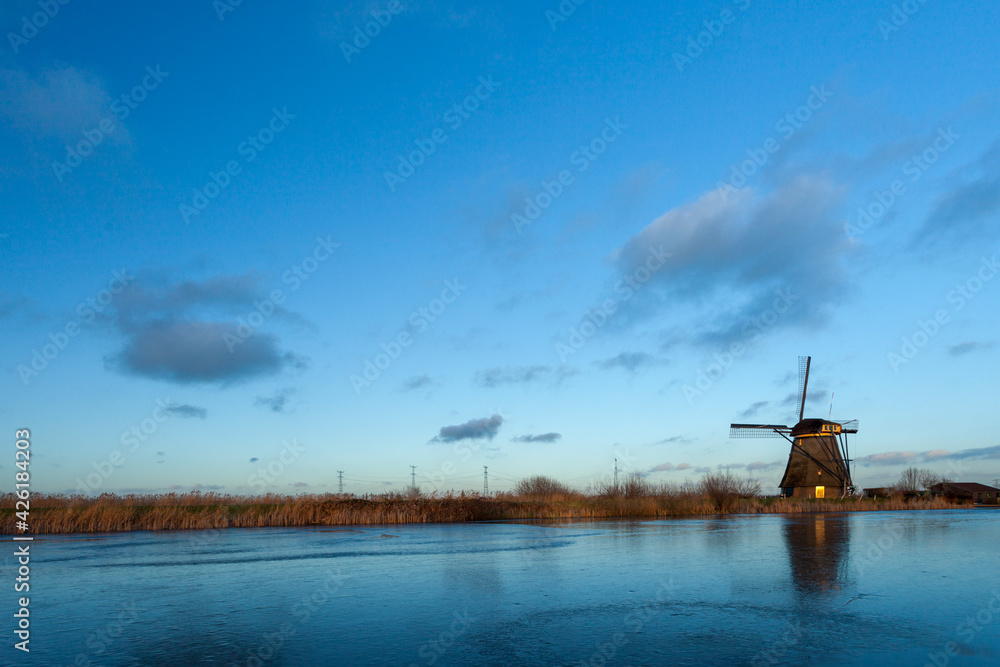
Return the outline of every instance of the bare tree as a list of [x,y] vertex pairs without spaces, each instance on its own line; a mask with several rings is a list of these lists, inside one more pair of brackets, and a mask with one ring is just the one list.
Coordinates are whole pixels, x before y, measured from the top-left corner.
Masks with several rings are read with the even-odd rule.
[[917,493],[947,480],[928,469],[919,469],[915,467],[909,467],[902,472],[900,478],[894,486],[895,490],[902,493]]

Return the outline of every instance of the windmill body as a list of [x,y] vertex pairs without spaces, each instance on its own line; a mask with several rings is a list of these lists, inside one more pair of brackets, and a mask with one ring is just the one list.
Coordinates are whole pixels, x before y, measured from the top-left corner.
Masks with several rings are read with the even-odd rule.
[[791,451],[780,485],[782,495],[788,497],[811,498],[842,497],[854,492],[855,487],[851,478],[846,434],[857,433],[858,427],[857,421],[842,422],[820,419],[803,419],[811,357],[800,357],[799,404],[799,422],[793,427],[769,424],[731,424],[730,438],[782,437],[791,443]]

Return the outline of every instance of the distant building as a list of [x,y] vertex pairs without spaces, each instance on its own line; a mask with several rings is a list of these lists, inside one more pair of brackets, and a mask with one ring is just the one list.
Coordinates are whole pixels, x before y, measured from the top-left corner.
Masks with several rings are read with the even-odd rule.
[[956,500],[966,500],[978,504],[997,505],[1000,494],[1000,489],[978,483],[967,483],[943,482],[930,487],[929,491],[933,494]]

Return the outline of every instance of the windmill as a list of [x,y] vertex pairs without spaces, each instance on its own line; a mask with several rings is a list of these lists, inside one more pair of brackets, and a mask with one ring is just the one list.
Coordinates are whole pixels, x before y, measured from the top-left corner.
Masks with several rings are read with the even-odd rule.
[[789,497],[821,498],[847,495],[856,491],[850,473],[847,434],[858,433],[858,420],[844,421],[834,421],[819,419],[804,419],[804,412],[811,361],[811,357],[799,357],[799,380],[796,404],[800,406],[798,423],[793,427],[769,424],[731,424],[730,438],[784,438],[792,444],[787,465],[780,484],[782,495]]

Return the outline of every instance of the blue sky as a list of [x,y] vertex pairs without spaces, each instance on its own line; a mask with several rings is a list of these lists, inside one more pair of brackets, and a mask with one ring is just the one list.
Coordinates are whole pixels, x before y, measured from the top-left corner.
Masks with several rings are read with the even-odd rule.
[[811,415],[846,419],[862,421],[852,447],[859,486],[886,485],[912,464],[961,480],[989,482],[1000,475],[1000,446],[993,421],[998,343],[1000,150],[996,4],[894,3],[816,2],[777,8],[754,1],[623,4],[585,3],[303,3],[292,10],[252,3],[8,3],[0,52],[0,121],[3,216],[0,225],[0,344],[3,350],[0,423],[33,430],[33,485],[40,491],[215,489],[231,492],[335,492],[340,469],[349,492],[403,489],[413,464],[424,490],[480,489],[485,465],[496,490],[528,474],[547,474],[582,487],[619,468],[678,483],[724,465],[757,477],[773,492],[788,454],[783,441],[728,440],[730,421],[791,422],[797,355],[813,355]]

